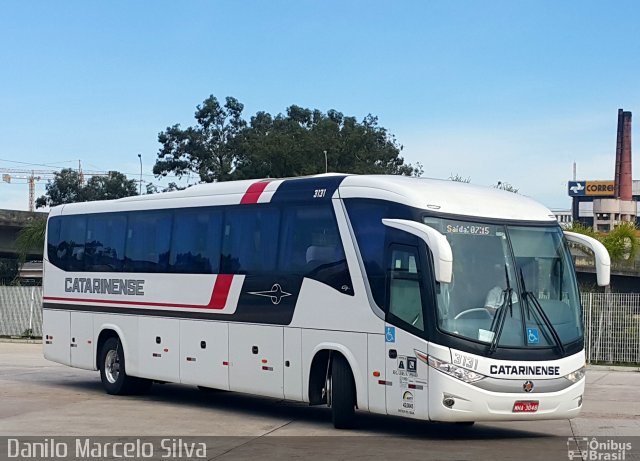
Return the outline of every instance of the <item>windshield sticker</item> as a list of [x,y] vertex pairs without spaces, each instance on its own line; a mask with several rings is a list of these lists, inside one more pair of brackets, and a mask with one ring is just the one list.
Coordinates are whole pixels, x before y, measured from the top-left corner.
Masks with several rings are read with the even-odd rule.
[[539,334],[538,329],[534,328],[527,328],[527,340],[528,344],[539,344]]
[[484,236],[491,236],[495,235],[495,231],[492,232],[491,226],[487,226],[468,224],[448,224],[446,227],[446,232],[450,234],[462,234]]

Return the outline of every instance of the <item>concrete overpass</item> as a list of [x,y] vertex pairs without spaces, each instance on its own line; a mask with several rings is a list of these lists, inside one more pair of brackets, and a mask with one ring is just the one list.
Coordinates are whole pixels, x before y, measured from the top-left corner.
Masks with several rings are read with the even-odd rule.
[[[6,258],[13,259],[17,257],[16,240],[19,231],[25,227],[34,220],[40,218],[45,218],[48,213],[38,212],[34,212],[11,210],[0,210],[0,258]],[[40,254],[27,255],[31,258],[40,259]]]

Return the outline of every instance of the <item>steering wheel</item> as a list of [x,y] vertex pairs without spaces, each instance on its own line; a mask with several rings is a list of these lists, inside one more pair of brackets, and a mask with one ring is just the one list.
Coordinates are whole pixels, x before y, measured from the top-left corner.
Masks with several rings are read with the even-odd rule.
[[486,315],[488,319],[492,319],[493,317],[486,308],[482,307],[480,308],[471,308],[463,311],[457,314],[453,319],[457,320],[466,315],[471,313],[478,312],[482,312]]

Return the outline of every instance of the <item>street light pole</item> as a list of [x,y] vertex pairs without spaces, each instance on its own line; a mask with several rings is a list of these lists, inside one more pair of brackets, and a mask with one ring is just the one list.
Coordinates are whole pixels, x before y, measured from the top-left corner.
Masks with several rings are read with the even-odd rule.
[[327,155],[327,151],[325,150],[323,151],[325,158],[325,173],[329,172],[328,171],[328,166]]
[[142,156],[143,155],[139,154],[138,155],[140,162],[140,172],[139,189],[139,195],[142,195]]

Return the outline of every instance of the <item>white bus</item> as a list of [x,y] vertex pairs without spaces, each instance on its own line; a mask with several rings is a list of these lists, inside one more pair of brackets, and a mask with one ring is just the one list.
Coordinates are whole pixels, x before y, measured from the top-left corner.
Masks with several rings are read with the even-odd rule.
[[580,413],[585,383],[585,361],[580,300],[567,240],[581,242],[595,251],[599,284],[608,285],[610,257],[598,241],[562,231],[551,211],[522,195],[455,182],[393,176],[325,175],[292,179],[272,179],[205,184],[176,192],[54,207],[49,214],[45,257],[43,342],[45,358],[83,369],[99,370],[104,387],[109,394],[143,392],[155,381],[174,382],[331,406],[334,425],[340,429],[353,425],[355,409],[424,420],[459,422],[572,418]]

